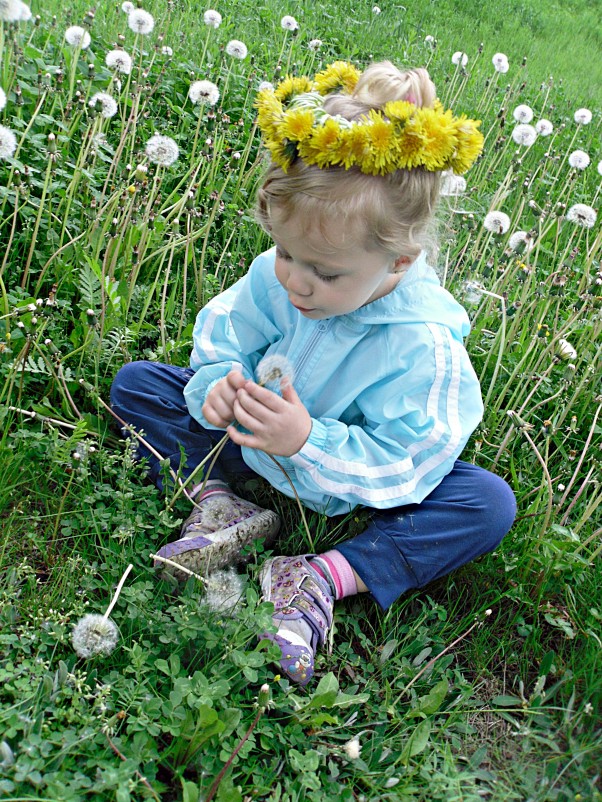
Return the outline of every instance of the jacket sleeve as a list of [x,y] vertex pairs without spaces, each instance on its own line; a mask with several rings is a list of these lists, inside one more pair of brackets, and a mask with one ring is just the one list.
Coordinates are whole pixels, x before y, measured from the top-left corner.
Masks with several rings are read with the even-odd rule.
[[421,502],[451,470],[471,434],[481,419],[483,409],[478,381],[462,343],[455,338],[447,327],[437,324],[423,324],[421,338],[417,343],[415,327],[409,327],[407,339],[411,344],[405,357],[401,356],[395,370],[360,394],[356,402],[364,420],[357,424],[347,425],[337,420],[322,418],[313,419],[310,437],[301,450],[290,458],[302,497],[317,498],[318,494],[333,497],[326,514],[345,512],[343,501],[349,508],[359,504],[382,509]]

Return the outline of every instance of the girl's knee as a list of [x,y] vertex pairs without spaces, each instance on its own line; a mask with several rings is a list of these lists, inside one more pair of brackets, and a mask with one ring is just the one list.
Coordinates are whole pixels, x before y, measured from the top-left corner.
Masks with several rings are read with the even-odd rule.
[[118,371],[114,378],[111,386],[110,395],[112,405],[120,405],[128,394],[140,388],[148,385],[150,372],[149,367],[152,363],[144,361],[135,361],[123,365]]
[[517,508],[515,496],[509,484],[502,478],[488,471],[483,470],[480,479],[481,483],[479,488],[481,504],[480,508],[483,529],[491,541],[493,549],[498,544],[511,528],[516,516]]

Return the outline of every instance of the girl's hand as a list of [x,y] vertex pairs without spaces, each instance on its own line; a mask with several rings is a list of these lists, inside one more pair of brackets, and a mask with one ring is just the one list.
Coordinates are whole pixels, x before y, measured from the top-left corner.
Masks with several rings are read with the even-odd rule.
[[202,408],[202,412],[206,420],[216,427],[225,429],[235,420],[234,406],[238,390],[245,385],[246,380],[240,371],[230,371],[226,377],[217,382],[208,394]]
[[237,392],[233,407],[236,420],[252,434],[244,434],[233,426],[229,426],[227,431],[232,441],[239,445],[261,450],[276,456],[290,456],[298,452],[308,439],[312,426],[311,417],[291,384],[285,381],[281,384],[282,397],[268,389],[249,380]]

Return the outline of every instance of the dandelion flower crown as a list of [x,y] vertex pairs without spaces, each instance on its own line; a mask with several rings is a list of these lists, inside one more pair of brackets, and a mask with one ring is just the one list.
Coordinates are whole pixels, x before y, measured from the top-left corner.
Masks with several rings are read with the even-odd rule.
[[360,71],[348,62],[336,61],[313,78],[287,76],[274,89],[264,88],[257,95],[258,124],[273,161],[286,171],[298,156],[306,163],[320,168],[339,167],[346,169],[356,167],[366,174],[383,175],[402,169],[421,167],[428,171],[453,170],[457,175],[466,172],[475,161],[483,148],[483,137],[478,128],[481,123],[463,116],[455,117],[451,110],[444,110],[440,102],[436,100],[434,107],[419,107],[406,100],[389,101],[379,110],[371,109],[357,121],[351,121],[339,115],[330,115],[324,108],[324,96],[334,92],[351,95],[361,75]]

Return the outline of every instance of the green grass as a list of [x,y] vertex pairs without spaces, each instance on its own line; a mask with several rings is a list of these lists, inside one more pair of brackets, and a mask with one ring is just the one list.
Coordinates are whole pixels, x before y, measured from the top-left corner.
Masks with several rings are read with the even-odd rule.
[[[277,800],[553,801],[599,800],[602,741],[600,514],[600,345],[602,303],[599,226],[583,229],[564,220],[565,210],[578,201],[599,208],[601,140],[599,27],[589,4],[425,2],[406,6],[346,3],[236,3],[218,30],[206,30],[197,4],[152,2],[156,32],[136,44],[118,4],[97,6],[90,48],[76,61],[61,39],[66,24],[79,24],[88,7],[77,0],[69,7],[45,4],[40,25],[5,31],[1,85],[10,96],[0,122],[15,131],[21,144],[16,161],[0,161],[1,442],[0,449],[0,799],[201,801],[255,720],[259,687],[269,682],[272,704],[256,723],[219,785],[217,800]],[[384,614],[364,597],[337,606],[332,641],[318,659],[318,681],[302,691],[275,677],[269,648],[257,646],[256,633],[268,626],[270,610],[258,598],[256,568],[266,556],[260,544],[249,556],[244,604],[234,619],[209,609],[194,579],[178,590],[160,580],[149,556],[177,533],[188,507],[182,499],[160,498],[113,427],[104,405],[112,378],[124,360],[143,358],[187,364],[195,313],[201,304],[237,277],[267,242],[249,213],[264,163],[253,128],[253,91],[277,70],[313,71],[337,57],[365,63],[372,57],[428,65],[442,99],[456,110],[481,116],[487,139],[484,157],[468,175],[468,192],[442,204],[440,267],[446,285],[468,308],[473,327],[467,345],[487,399],[486,415],[463,455],[510,480],[519,500],[518,522],[497,551],[421,591],[408,594]],[[362,513],[334,522],[310,513],[311,545],[295,505],[254,482],[243,491],[283,516],[282,553],[330,547],[363,528]],[[128,564],[134,565],[112,614],[121,637],[110,656],[78,660],[69,641],[72,626],[85,612],[104,612]],[[123,33],[127,51],[138,47],[133,75],[114,90],[120,114],[102,126],[86,113],[86,98],[111,84],[103,57]],[[554,123],[556,133],[519,152],[509,136],[516,104],[527,103]],[[181,158],[168,170],[135,175],[147,140],[156,130],[177,138]],[[511,215],[511,228],[531,231],[536,246],[528,254],[509,251],[507,238],[485,232],[482,217],[494,207]],[[216,80],[223,97],[214,120],[185,99],[192,78]],[[219,49],[232,37],[245,40],[251,55],[244,63],[227,62]],[[579,147],[593,162],[584,172],[570,170],[565,157]],[[285,38],[278,20],[293,13],[302,25],[298,36]],[[510,72],[496,77],[490,57],[499,50],[509,55]],[[343,745],[357,735],[363,748],[359,760],[349,760]],[[581,105],[592,108],[592,123],[577,127],[572,115]],[[456,49],[470,55],[466,72],[450,64]],[[569,340],[577,355],[562,360],[559,339]],[[49,134],[56,135],[56,159],[49,159]],[[318,36],[324,47],[314,54],[306,44]],[[171,61],[158,52],[163,43],[175,50]],[[434,50],[423,41],[428,33],[438,40]],[[107,144],[91,139],[102,128]]]

